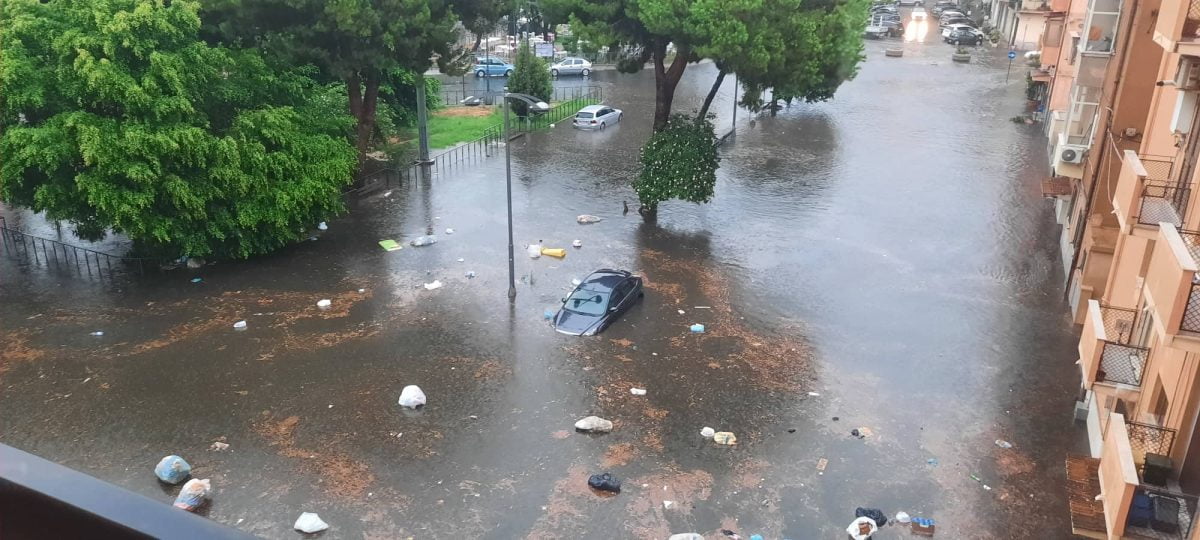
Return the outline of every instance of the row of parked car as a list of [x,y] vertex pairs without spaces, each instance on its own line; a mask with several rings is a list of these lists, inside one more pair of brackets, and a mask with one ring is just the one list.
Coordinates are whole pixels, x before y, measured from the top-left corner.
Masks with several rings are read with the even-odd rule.
[[956,45],[979,45],[987,39],[983,32],[976,28],[974,23],[958,6],[955,0],[937,0],[935,5],[927,13],[922,5],[924,0],[900,0],[896,2],[883,2],[874,4],[870,9],[870,17],[865,32],[868,37],[897,36],[904,34],[904,23],[898,8],[903,5],[914,5],[910,14],[910,23],[922,23],[929,20],[929,13],[938,18],[938,23],[943,41]]
[[[476,58],[475,66],[473,70],[476,77],[511,76],[516,67],[500,58],[490,57]],[[592,69],[592,64],[583,58],[567,57],[549,66],[549,70],[552,76],[557,77],[561,76],[578,75],[585,77],[590,76]]]

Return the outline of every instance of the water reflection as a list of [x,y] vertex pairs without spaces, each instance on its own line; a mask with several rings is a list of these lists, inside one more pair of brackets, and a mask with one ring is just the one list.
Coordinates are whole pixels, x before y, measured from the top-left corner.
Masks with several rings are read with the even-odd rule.
[[929,25],[928,21],[924,19],[919,20],[912,20],[905,29],[904,41],[909,42],[915,41],[918,42],[924,42],[928,33]]

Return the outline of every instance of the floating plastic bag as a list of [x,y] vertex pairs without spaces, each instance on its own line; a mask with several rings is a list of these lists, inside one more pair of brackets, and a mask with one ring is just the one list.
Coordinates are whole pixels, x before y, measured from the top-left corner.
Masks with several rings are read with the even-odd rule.
[[613,428],[613,423],[610,421],[597,416],[590,416],[579,420],[574,424],[575,429],[582,432],[599,433],[610,432]]
[[895,521],[901,524],[906,524],[910,523],[911,519],[910,515],[907,513],[902,511],[898,511],[895,517]]
[[705,329],[704,324],[694,324],[690,326],[690,331],[693,333],[704,333]]
[[321,519],[317,513],[303,512],[296,521],[293,528],[302,532],[310,534],[322,531],[328,529],[329,525]]
[[438,280],[432,281],[434,282],[424,284],[424,288],[428,290],[434,290],[443,287],[444,284]]
[[868,517],[858,517],[847,527],[846,532],[855,540],[867,540],[878,531],[878,527],[874,520]]
[[598,490],[619,493],[621,490],[621,481],[609,473],[590,475],[588,482],[589,486]]
[[585,214],[577,216],[577,222],[581,224],[589,224],[596,223],[602,221],[602,218],[592,215]]
[[703,427],[700,433],[705,439],[710,439],[714,437],[716,432],[713,428],[709,427]]
[[328,307],[331,305],[331,301],[328,299],[322,299],[317,302],[317,307],[324,308]]
[[858,507],[855,512],[856,517],[866,517],[870,518],[875,522],[877,526],[885,526],[888,520],[881,510],[878,509]]
[[399,405],[409,408],[418,408],[425,405],[427,400],[426,396],[418,386],[414,385],[408,385],[402,389],[402,392],[399,398]]
[[713,441],[718,444],[725,445],[736,445],[737,441],[735,434],[728,432],[716,432],[713,437]]
[[410,245],[415,247],[419,247],[431,245],[437,243],[438,239],[435,235],[427,235],[423,236],[420,236],[410,241]]
[[530,258],[535,259],[540,258],[542,251],[542,244],[530,244],[527,249],[527,253]]
[[177,484],[185,479],[190,475],[191,467],[184,459],[176,455],[170,455],[163,458],[156,466],[154,471],[159,480],[169,484]]
[[183,487],[174,502],[174,506],[189,511],[194,511],[202,505],[211,491],[211,484],[209,479],[190,479]]

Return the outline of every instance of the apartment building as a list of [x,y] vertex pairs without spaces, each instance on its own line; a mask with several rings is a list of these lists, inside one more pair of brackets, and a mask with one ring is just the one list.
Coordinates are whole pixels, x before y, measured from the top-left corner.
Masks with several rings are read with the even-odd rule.
[[1078,348],[1081,390],[1075,416],[1087,424],[1090,454],[1067,459],[1073,533],[1094,538],[1166,538],[1199,540],[1200,444],[1200,240],[1200,197],[1196,196],[1200,146],[1200,0],[1065,0],[1051,4],[1041,38],[1042,65],[1031,73],[1034,83],[1044,85],[1045,126],[1053,176],[1042,185],[1045,194],[1054,198],[1056,214],[1063,227],[1061,241],[1068,304],[1082,329]]
[[989,20],[1002,36],[1000,43],[1009,44],[1012,48],[1024,51],[1037,50],[1044,28],[1047,17],[1053,12],[1050,4],[1052,0],[1014,0],[1010,1],[996,0],[991,5]]

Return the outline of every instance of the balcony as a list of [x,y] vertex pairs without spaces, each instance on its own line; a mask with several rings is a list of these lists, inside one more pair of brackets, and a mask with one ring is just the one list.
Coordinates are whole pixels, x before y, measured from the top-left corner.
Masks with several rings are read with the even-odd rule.
[[1024,0],[1020,2],[1018,12],[1033,14],[1042,13],[1049,14],[1051,11],[1051,7],[1048,2],[1041,0]]
[[1172,347],[1200,353],[1200,292],[1196,292],[1197,258],[1200,254],[1200,233],[1177,230],[1172,224],[1163,223],[1160,227],[1145,275],[1143,293],[1144,303],[1153,309],[1155,326],[1163,343]]
[[1130,344],[1134,331],[1137,313],[1133,310],[1102,305],[1094,300],[1089,300],[1079,347],[1081,372],[1086,386],[1092,389],[1096,383],[1123,389],[1121,385],[1135,388],[1140,386],[1150,350]]
[[1200,0],[1162,0],[1155,26],[1154,40],[1168,52],[1192,55],[1200,54]]
[[1174,164],[1173,159],[1159,156],[1139,155],[1127,149],[1124,154],[1113,199],[1114,209],[1123,230],[1148,238],[1154,238],[1156,234],[1155,228],[1160,223],[1168,223],[1178,227],[1182,225],[1190,199],[1191,187],[1176,184],[1173,180]]

